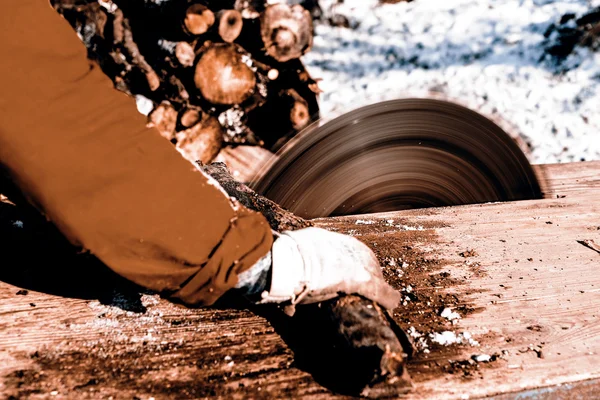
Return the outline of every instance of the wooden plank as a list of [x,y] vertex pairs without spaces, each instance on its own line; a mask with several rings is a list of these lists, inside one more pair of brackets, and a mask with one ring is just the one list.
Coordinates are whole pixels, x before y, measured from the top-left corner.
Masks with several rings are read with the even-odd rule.
[[[475,375],[478,379],[463,376],[464,382],[443,375],[427,381],[423,387],[435,398],[488,395],[600,377],[600,364],[597,359],[600,342],[600,276],[596,272],[600,264],[600,255],[580,244],[577,240],[600,239],[600,187],[599,162],[567,165],[553,165],[540,168],[548,175],[549,199],[541,201],[529,201],[410,211],[376,216],[384,220],[401,216],[414,224],[427,225],[435,221],[444,227],[435,229],[439,239],[434,250],[449,263],[443,268],[453,276],[466,278],[466,282],[458,291],[469,293],[468,304],[480,310],[462,319],[454,330],[468,331],[481,342],[481,346],[464,348],[454,359],[467,359],[476,354],[509,353],[492,369],[480,368]],[[473,249],[477,256],[465,258],[458,254]]]
[[[452,207],[346,218],[317,220],[318,225],[359,236],[380,255],[386,276],[410,299],[394,313],[407,331],[412,325],[427,345],[408,367],[415,381],[415,389],[407,398],[459,398],[499,394],[600,378],[600,364],[595,360],[600,346],[600,276],[595,272],[600,264],[600,255],[577,241],[594,240],[600,244],[600,162],[542,166],[537,169],[548,177],[547,200]],[[178,307],[151,294],[142,294],[91,262],[78,260],[50,269],[49,263],[61,260],[60,255],[42,256],[39,265],[31,262],[32,256],[48,248],[27,237],[29,255],[13,243],[1,252],[17,261],[0,266],[0,393],[19,398],[179,398],[198,398],[216,396],[225,398],[338,397],[307,372],[281,337],[286,336],[281,321],[227,305],[214,309],[194,310]],[[470,333],[478,344],[436,345],[428,334],[441,332]],[[454,324],[439,315],[446,305],[461,316]],[[499,355],[497,360],[487,363],[468,362],[472,355]],[[18,289],[30,289],[26,295],[16,295]],[[24,220],[25,231],[30,221]]]

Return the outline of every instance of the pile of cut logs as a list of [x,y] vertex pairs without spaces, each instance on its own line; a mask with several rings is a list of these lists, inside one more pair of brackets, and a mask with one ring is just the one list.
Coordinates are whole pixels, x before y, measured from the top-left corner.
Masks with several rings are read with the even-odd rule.
[[319,117],[317,98],[319,91],[317,83],[307,72],[300,57],[312,48],[315,0],[297,4],[260,0],[52,0],[53,7],[70,23],[86,46],[89,58],[96,61],[118,89],[131,95],[141,95],[152,101],[153,109],[149,116],[149,124],[153,125],[191,161],[211,162],[223,148],[244,145],[260,146],[270,150]]

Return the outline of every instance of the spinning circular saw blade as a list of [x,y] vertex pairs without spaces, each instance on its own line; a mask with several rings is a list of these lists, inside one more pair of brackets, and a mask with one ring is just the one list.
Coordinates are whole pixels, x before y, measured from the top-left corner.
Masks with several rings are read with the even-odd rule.
[[380,212],[406,209],[540,198],[542,194],[538,180],[526,157],[511,137],[490,120],[471,110],[453,103],[431,99],[400,99],[367,106],[341,116],[321,126],[313,125],[287,143],[261,171],[251,185],[258,192],[300,216],[307,218]]

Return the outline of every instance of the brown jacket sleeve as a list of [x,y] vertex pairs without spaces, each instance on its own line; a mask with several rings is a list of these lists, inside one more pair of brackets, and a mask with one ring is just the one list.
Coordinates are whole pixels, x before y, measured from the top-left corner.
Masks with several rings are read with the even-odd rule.
[[98,67],[88,62],[85,48],[71,28],[50,6],[47,0],[3,0],[0,23],[0,161],[31,202],[67,236],[71,242],[88,250],[121,275],[148,288],[164,292],[190,305],[209,305],[237,282],[237,274],[247,269],[269,251],[273,238],[269,227],[263,216],[233,204],[215,183],[182,158],[172,145],[152,129],[145,128],[145,117],[138,113],[133,99],[113,89],[111,82]]

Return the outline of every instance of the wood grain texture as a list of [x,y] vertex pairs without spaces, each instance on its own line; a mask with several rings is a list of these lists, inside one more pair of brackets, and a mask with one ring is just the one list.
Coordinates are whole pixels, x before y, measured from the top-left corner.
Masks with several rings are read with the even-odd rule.
[[[444,269],[452,275],[467,279],[471,306],[481,307],[481,311],[459,321],[459,328],[472,333],[476,337],[485,337],[480,347],[464,349],[463,359],[475,354],[491,354],[505,350],[510,353],[497,369],[482,371],[483,379],[462,382],[443,376],[423,384],[421,394],[428,393],[434,398],[489,395],[600,377],[600,364],[597,359],[600,346],[600,275],[596,272],[600,266],[600,255],[577,242],[585,239],[600,240],[600,204],[597,199],[600,192],[600,162],[591,162],[566,165],[552,165],[537,167],[547,178],[547,200],[430,209],[378,215],[381,220],[401,216],[416,224],[425,224],[432,221],[442,221],[446,226],[435,230],[442,244],[431,250],[443,256],[449,263]],[[477,256],[465,258],[458,254],[472,249]],[[541,350],[541,355],[532,349]]]
[[[600,244],[600,161],[559,165],[538,166],[536,171],[547,176],[546,200],[453,207],[314,221],[320,226],[343,231],[352,226],[348,221],[406,220],[436,234],[437,240],[411,243],[433,258],[444,259],[443,269],[463,282],[446,290],[469,294],[464,301],[477,311],[464,316],[447,330],[471,333],[480,346],[456,346],[451,359],[466,360],[477,354],[503,354],[502,358],[478,369],[475,377],[459,373],[416,373],[432,363],[448,364],[448,354],[443,347],[431,347],[431,352],[416,359],[409,369],[415,380],[415,388],[406,398],[459,398],[503,394],[600,377],[600,364],[597,360],[600,343],[600,254],[577,242],[590,239]],[[0,393],[18,398],[150,398],[200,398],[218,396],[225,398],[338,398],[315,377],[305,372],[279,334],[282,328],[251,312],[225,303],[220,308],[193,310],[176,306],[151,294],[140,294],[138,289],[125,286],[116,278],[81,273],[79,284],[88,283],[90,291],[56,291],[29,277],[38,267],[17,260],[1,267],[0,300]],[[20,269],[29,275],[25,278],[6,273],[7,268]],[[63,271],[58,267],[48,275],[58,279]],[[97,288],[104,281],[108,294]],[[29,293],[17,295],[20,289],[29,289]],[[14,255],[7,247],[2,251]]]

